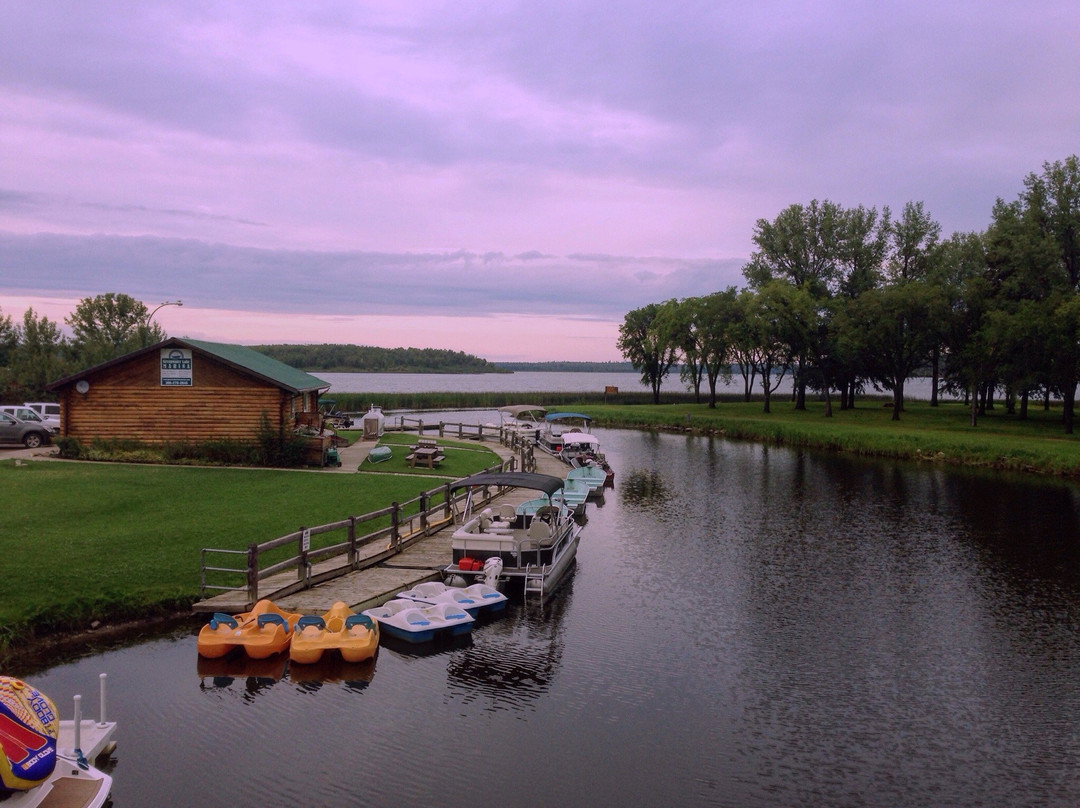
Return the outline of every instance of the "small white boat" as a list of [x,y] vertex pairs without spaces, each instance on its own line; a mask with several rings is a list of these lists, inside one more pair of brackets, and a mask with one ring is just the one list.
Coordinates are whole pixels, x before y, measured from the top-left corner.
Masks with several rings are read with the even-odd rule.
[[[105,720],[105,689],[106,675],[100,676],[100,716],[98,721],[82,718],[81,697],[76,695],[73,720],[60,720],[56,737],[37,750],[26,748],[26,753],[38,758],[50,752],[55,764],[50,773],[37,784],[25,789],[7,793],[0,789],[0,798],[5,808],[46,808],[50,806],[69,806],[73,808],[100,808],[108,803],[113,778],[91,764],[100,757],[110,754],[116,745],[113,738],[118,724]],[[0,721],[5,721],[14,732],[2,731],[4,760],[9,764],[38,732],[31,730],[29,735],[25,724],[0,711]],[[39,693],[33,700],[39,705],[51,706],[50,700],[19,680],[0,676],[0,685],[11,685],[17,691]]]
[[567,480],[576,480],[586,485],[590,489],[590,493],[599,493],[608,481],[608,472],[598,465],[592,464],[588,464],[572,468],[566,475]]
[[459,606],[451,603],[439,603],[428,605],[405,599],[393,599],[380,606],[365,610],[361,613],[377,620],[383,633],[413,643],[429,642],[441,635],[455,636],[471,632],[475,618]]
[[567,439],[571,436],[587,434],[591,420],[590,416],[581,413],[567,412],[556,412],[545,415],[538,439],[538,445],[550,453],[559,456]]
[[472,584],[465,587],[454,587],[438,582],[426,582],[397,594],[397,598],[404,599],[426,604],[451,603],[456,604],[474,617],[482,613],[490,613],[504,609],[508,598],[492,586],[482,583]]
[[574,509],[583,504],[593,491],[586,482],[568,477],[563,483],[563,488],[558,492],[553,495],[553,500],[564,502],[570,509]]
[[546,408],[535,405],[512,405],[499,408],[500,426],[503,430],[518,434],[528,440],[535,442],[539,437],[546,413]]

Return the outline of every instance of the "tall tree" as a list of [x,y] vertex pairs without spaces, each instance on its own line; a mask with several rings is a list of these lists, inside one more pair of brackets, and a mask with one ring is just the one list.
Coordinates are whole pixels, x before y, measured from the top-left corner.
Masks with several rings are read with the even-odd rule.
[[858,361],[858,354],[843,351],[844,342],[835,340],[840,336],[837,325],[847,321],[843,318],[836,319],[835,315],[842,312],[861,294],[880,285],[883,279],[884,263],[892,230],[891,211],[885,206],[880,213],[874,208],[860,206],[844,210],[838,245],[838,273],[837,290],[831,309],[834,315],[830,328],[833,338],[834,381],[840,392],[840,409],[845,410],[855,406],[855,396],[865,375]]
[[680,378],[694,394],[695,403],[700,403],[700,390],[704,375],[704,366],[701,360],[702,345],[700,341],[699,322],[694,314],[699,302],[700,298],[689,298],[677,301],[672,300],[662,306],[658,314],[658,329],[667,335],[682,361],[680,369]]
[[147,324],[148,310],[145,304],[127,295],[112,292],[89,298],[83,298],[77,305],[74,311],[65,321],[72,329],[72,346],[78,361],[84,365],[94,365],[165,339],[165,333],[157,323]]
[[1030,174],[1025,180],[1025,190],[1020,197],[1027,214],[1054,250],[1054,268],[1064,295],[1056,321],[1062,325],[1062,341],[1054,346],[1054,369],[1063,398],[1063,419],[1066,432],[1072,434],[1074,426],[1076,393],[1080,368],[1080,344],[1073,338],[1071,322],[1074,307],[1068,297],[1080,294],[1080,159],[1074,154],[1063,161],[1044,164],[1042,174]]
[[716,387],[719,378],[729,379],[734,339],[733,329],[740,316],[736,287],[730,286],[726,289],[697,299],[693,314],[694,325],[700,344],[700,358],[709,384],[709,408],[715,408],[717,399]]
[[867,291],[858,298],[847,314],[852,322],[844,329],[847,340],[860,340],[859,352],[872,379],[893,394],[892,420],[899,420],[903,408],[904,386],[908,378],[927,361],[937,338],[932,322],[936,312],[940,311],[940,290],[925,281],[890,284],[882,288]]
[[891,235],[890,253],[886,265],[886,280],[892,284],[925,279],[930,270],[932,252],[939,239],[941,227],[925,210],[923,202],[907,202],[899,220],[894,223]]
[[8,392],[18,398],[41,398],[48,383],[62,376],[69,367],[65,361],[65,341],[58,325],[44,316],[39,318],[32,307],[25,312],[21,326],[17,329],[18,345],[13,354]]
[[673,343],[670,332],[665,328],[664,319],[659,316],[663,306],[678,305],[676,300],[662,304],[652,303],[627,313],[620,328],[617,346],[621,353],[641,375],[642,383],[650,387],[654,404],[659,404],[661,384],[677,358],[678,347]]
[[754,343],[748,355],[760,380],[763,397],[763,412],[771,412],[771,398],[791,367],[793,356],[791,346],[793,342],[789,311],[793,288],[782,281],[773,281],[766,284],[746,301],[745,322]]
[[[756,223],[753,239],[758,248],[742,272],[753,289],[761,290],[771,282],[783,282],[796,289],[802,289],[816,301],[825,301],[834,293],[838,275],[841,238],[844,226],[844,212],[839,206],[829,201],[814,200],[808,205],[792,205],[785,209],[771,222],[761,219]],[[791,346],[797,361],[797,369],[795,381],[796,409],[805,409],[808,345],[796,344]]]

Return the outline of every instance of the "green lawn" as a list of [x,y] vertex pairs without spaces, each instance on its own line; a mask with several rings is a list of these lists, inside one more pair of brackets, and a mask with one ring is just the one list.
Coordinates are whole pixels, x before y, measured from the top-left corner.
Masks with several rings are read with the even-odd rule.
[[[4,490],[4,506],[0,513],[0,575],[4,583],[0,607],[0,651],[14,638],[51,627],[85,625],[94,619],[136,616],[152,609],[185,607],[199,595],[200,550],[205,547],[245,549],[250,543],[266,541],[307,526],[323,524],[386,507],[393,501],[405,501],[440,484],[429,477],[397,473],[342,474],[305,471],[159,466],[56,461],[20,463],[5,459],[0,462],[0,490]],[[444,463],[446,473],[463,476],[499,462],[493,453],[474,444]],[[386,463],[373,467],[377,471],[402,472]]]
[[[447,457],[438,470],[410,469],[404,459],[416,436],[388,433],[381,442],[395,447],[395,458],[353,474],[222,468],[179,467],[73,462],[0,462],[0,488],[5,494],[0,514],[0,573],[4,586],[0,606],[0,649],[35,630],[88,624],[89,620],[132,616],[164,608],[183,608],[198,595],[200,550],[204,547],[240,549],[296,530],[375,510],[439,486],[433,475],[449,478],[465,476],[497,462],[495,455],[475,442],[439,439]],[[968,410],[959,403],[932,408],[925,402],[909,402],[900,422],[890,421],[890,410],[878,400],[863,399],[856,408],[825,419],[821,402],[809,402],[807,411],[795,411],[789,399],[775,399],[771,414],[763,414],[761,402],[722,401],[715,410],[690,403],[663,405],[580,405],[600,426],[699,431],[739,438],[876,456],[990,467],[1080,477],[1080,436],[1063,434],[1059,411],[1031,407],[1027,421],[1005,414],[1001,406],[974,428],[968,425]]]
[[805,411],[795,411],[789,398],[773,399],[771,413],[765,415],[761,401],[721,401],[715,409],[690,403],[663,405],[582,405],[585,412],[593,416],[598,426],[707,430],[735,438],[893,458],[924,460],[1068,476],[1080,476],[1080,434],[1066,435],[1063,430],[1060,409],[1030,408],[1027,420],[1005,414],[1002,404],[979,420],[978,426],[970,427],[968,407],[956,402],[933,407],[927,402],[907,402],[900,421],[891,421],[891,409],[879,400],[863,399],[854,409],[842,411],[834,404],[832,418],[825,418],[823,402],[809,401]]

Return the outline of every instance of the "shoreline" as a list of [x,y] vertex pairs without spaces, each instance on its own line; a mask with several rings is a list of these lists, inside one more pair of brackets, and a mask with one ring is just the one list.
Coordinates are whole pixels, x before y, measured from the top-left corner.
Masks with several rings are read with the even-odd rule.
[[[623,405],[590,405],[597,427],[694,435],[855,455],[870,458],[937,464],[999,472],[1027,474],[1073,482],[1080,478],[1080,438],[1069,436],[1048,417],[1027,422],[1004,422],[995,415],[982,430],[957,423],[961,414],[954,404],[946,416],[954,420],[935,429],[918,420],[942,416],[941,412],[929,415],[930,407],[913,404],[901,422],[889,422],[880,401],[863,398],[863,407],[825,418],[817,401],[809,412],[794,412],[787,401],[776,402],[774,413],[762,413],[760,400],[747,404],[723,401],[713,410],[699,404]],[[130,606],[119,604],[114,612],[104,607],[91,626],[77,626],[47,631],[25,624],[0,647],[0,663],[39,666],[56,663],[48,655],[78,656],[100,643],[129,641],[145,633],[156,633],[188,622],[196,626],[204,617],[176,609],[176,598],[156,609],[148,604],[149,617],[130,618]],[[1000,427],[1019,424],[1027,431],[1005,435]],[[1058,454],[1039,450],[1038,441],[1046,441]],[[7,457],[29,456],[29,451],[3,455]]]

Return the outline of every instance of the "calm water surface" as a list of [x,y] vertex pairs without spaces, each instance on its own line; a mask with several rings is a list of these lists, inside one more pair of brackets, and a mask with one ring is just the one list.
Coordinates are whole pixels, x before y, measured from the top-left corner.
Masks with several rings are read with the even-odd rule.
[[617,473],[616,487],[589,515],[574,576],[545,610],[516,606],[504,618],[479,626],[467,642],[425,653],[384,646],[374,663],[307,674],[278,662],[259,671],[229,671],[198,665],[194,637],[187,631],[40,672],[28,677],[65,706],[74,692],[94,693],[97,671],[111,674],[111,712],[122,722],[113,793],[116,806],[673,806],[1076,806],[1080,800],[1080,492],[1072,485],[856,460],[703,438],[597,430]]
[[[550,392],[586,392],[601,393],[609,386],[617,386],[621,392],[646,392],[651,388],[642,384],[638,373],[548,372],[516,372],[512,374],[417,374],[395,373],[331,373],[315,372],[316,376],[331,384],[329,395],[337,393],[405,393],[420,390],[434,392],[519,392],[524,394]],[[912,378],[905,387],[905,396],[910,399],[929,400],[932,386],[930,378]],[[687,389],[676,372],[667,377],[662,386],[662,392],[686,393]],[[729,384],[718,381],[717,392],[723,394],[740,394],[743,390],[743,380],[737,375]],[[775,396],[790,395],[792,387],[789,376],[782,380]],[[755,382],[754,395],[760,395],[760,383]],[[867,395],[883,395],[871,387]],[[708,388],[706,383],[701,389],[706,396]]]

